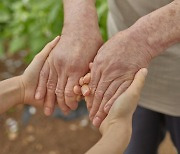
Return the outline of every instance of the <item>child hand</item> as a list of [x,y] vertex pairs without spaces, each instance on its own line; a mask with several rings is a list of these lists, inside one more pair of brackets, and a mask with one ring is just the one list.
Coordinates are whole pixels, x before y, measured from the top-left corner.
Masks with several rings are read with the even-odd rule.
[[23,87],[21,91],[23,98],[23,102],[35,106],[43,106],[43,104],[44,100],[35,100],[35,93],[38,82],[40,72],[45,62],[53,48],[55,47],[60,38],[60,36],[57,36],[54,40],[47,44],[40,53],[37,54],[31,63],[27,68],[23,74],[23,75],[20,76],[20,80],[22,87]]
[[94,125],[98,127],[100,126],[100,129],[101,133],[102,133],[108,130],[112,125],[116,125],[122,123],[122,121],[129,125],[133,124],[132,123],[132,117],[135,110],[137,106],[141,91],[144,85],[145,79],[147,75],[147,70],[146,68],[142,68],[137,72],[133,81],[129,88],[121,95],[119,96],[112,106],[107,116],[101,124],[102,125],[97,125],[98,121],[98,119],[94,119],[93,122]]

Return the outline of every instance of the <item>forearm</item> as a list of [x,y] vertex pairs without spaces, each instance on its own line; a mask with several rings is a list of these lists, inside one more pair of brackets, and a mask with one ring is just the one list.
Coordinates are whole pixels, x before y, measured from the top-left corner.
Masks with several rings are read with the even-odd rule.
[[125,150],[126,149],[129,142],[132,130],[132,128],[131,124],[128,124],[123,122],[120,124],[114,125],[114,126],[110,128],[107,132],[104,133],[102,137],[97,143],[97,144],[92,147],[86,154],[119,154],[123,154]]
[[22,88],[19,81],[19,77],[13,77],[15,78],[8,79],[0,82],[0,114],[4,113],[5,112],[10,108],[17,104],[22,103],[22,94],[23,96],[21,89],[22,91]]
[[95,0],[64,0],[64,25],[62,33],[63,34],[69,33],[69,30],[76,29],[78,33],[87,33],[92,31],[97,32],[95,31],[99,31],[98,20],[98,18],[95,6]]
[[142,36],[140,37],[145,40],[146,40],[147,45],[152,49],[150,52],[151,56],[154,57],[158,55],[164,51],[170,46],[178,42],[180,42],[180,0],[176,0],[171,3],[147,15],[138,20],[132,27],[133,28],[135,33]]

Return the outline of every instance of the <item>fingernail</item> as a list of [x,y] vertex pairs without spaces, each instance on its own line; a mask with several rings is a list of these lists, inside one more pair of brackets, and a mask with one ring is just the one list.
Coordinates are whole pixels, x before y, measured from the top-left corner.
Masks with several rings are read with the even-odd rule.
[[88,94],[89,90],[85,89],[87,90],[83,91],[83,95],[86,96]]
[[41,95],[40,92],[37,92],[35,95],[35,99],[37,100],[41,99]]
[[148,73],[147,69],[146,68],[142,68],[141,71],[144,75],[146,77]]
[[45,107],[44,112],[44,113],[46,116],[50,116],[51,114],[51,108],[47,107]]
[[101,122],[101,119],[99,117],[95,117],[93,121],[93,125],[96,127],[99,127]]
[[87,96],[91,93],[90,92],[88,85],[83,85],[81,89],[83,96]]
[[106,105],[104,109],[105,113],[107,113],[108,114],[111,107],[111,105]]

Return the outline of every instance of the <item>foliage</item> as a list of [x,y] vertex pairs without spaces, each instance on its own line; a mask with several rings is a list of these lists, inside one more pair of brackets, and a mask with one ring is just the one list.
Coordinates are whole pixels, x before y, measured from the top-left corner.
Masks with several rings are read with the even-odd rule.
[[[31,60],[38,51],[50,40],[59,34],[60,34],[63,26],[63,7],[62,0],[5,0],[1,0],[0,3],[0,57],[5,51],[12,54],[21,50],[28,50],[30,54],[27,56],[27,61]],[[107,8],[107,4],[106,0],[97,0],[97,10],[99,18],[100,29],[105,41],[107,38],[106,28]]]

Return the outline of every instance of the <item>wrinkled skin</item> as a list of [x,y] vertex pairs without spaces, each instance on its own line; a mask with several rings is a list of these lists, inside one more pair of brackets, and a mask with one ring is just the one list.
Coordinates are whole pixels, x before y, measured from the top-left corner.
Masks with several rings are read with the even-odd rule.
[[44,110],[46,115],[52,115],[55,102],[57,100],[60,108],[64,113],[68,113],[71,110],[75,110],[78,105],[77,100],[77,96],[73,91],[74,86],[78,84],[80,77],[84,76],[89,70],[89,64],[94,58],[98,50],[101,46],[103,42],[100,33],[95,31],[95,29],[93,33],[87,33],[87,30],[82,30],[80,31],[70,30],[74,28],[65,27],[63,31],[63,36],[62,34],[61,39],[57,45],[53,50],[47,60],[41,72],[38,86],[36,94],[36,99],[41,99],[45,96],[45,101],[44,105],[46,110]]
[[90,118],[95,126],[99,127],[101,123],[107,115],[112,105],[117,98],[119,96],[130,86],[135,75],[140,68],[147,68],[152,58],[151,54],[151,49],[148,45],[146,41],[143,39],[142,34],[139,34],[132,28],[121,32],[117,34],[101,47],[97,55],[94,60],[91,71],[91,80],[89,86],[91,90],[91,94],[86,99],[88,108],[90,112]]

